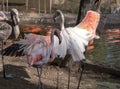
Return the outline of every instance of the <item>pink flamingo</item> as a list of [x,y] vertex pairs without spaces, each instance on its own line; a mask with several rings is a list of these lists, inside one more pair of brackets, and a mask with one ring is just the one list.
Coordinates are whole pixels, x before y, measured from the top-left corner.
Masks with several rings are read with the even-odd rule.
[[[84,53],[86,49],[86,48],[91,40],[96,39],[97,39],[100,37],[96,35],[96,29],[98,25],[100,17],[100,14],[98,12],[90,10],[88,11],[84,19],[77,25],[73,27],[69,27],[65,28],[64,23],[64,16],[62,12],[63,11],[58,10],[57,11],[54,16],[55,21],[59,21],[59,23],[61,27],[61,35],[63,39],[61,44],[59,45],[55,44],[56,50],[55,50],[57,55],[60,55],[58,56],[64,59],[67,54],[70,54],[71,55],[73,60],[76,61],[81,62],[81,64],[84,64],[82,63],[85,58]],[[79,83],[77,89],[79,89],[79,86],[83,71],[84,67],[84,65],[81,65],[82,66],[81,68],[81,72],[79,80]],[[69,89],[70,76],[70,72],[69,71],[68,82],[68,89]],[[56,19],[60,17],[60,20],[56,20]],[[65,62],[64,60],[63,62]]]
[[[8,38],[13,39],[19,38],[18,37],[20,33],[18,24],[20,20],[19,21],[18,10],[14,8],[10,11],[11,19],[12,20],[8,20],[7,16],[1,11],[0,14],[0,40],[2,43],[2,49],[3,51],[3,46],[4,46]],[[6,76],[4,62],[4,57],[2,52],[2,59],[3,73],[3,77],[5,78],[9,76]]]
[[[59,37],[59,45],[61,42],[62,38],[61,38],[59,30],[54,28],[51,28],[50,32],[49,30],[47,36],[38,35],[30,33],[31,34],[26,34],[24,39],[22,39],[19,41],[18,41],[5,49],[4,48],[3,55],[15,56],[19,56],[26,55],[27,57],[27,62],[29,66],[33,66],[33,67],[37,68],[37,70],[39,78],[39,89],[42,89],[41,77],[42,71],[43,66],[47,63],[51,61],[56,57],[54,49],[54,39],[57,39],[57,41]],[[53,35],[55,34],[56,36]],[[14,47],[14,51],[13,49]]]

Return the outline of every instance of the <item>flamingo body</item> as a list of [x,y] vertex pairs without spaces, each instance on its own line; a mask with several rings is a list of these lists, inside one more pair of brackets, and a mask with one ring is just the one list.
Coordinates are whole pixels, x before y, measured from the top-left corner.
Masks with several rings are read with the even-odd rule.
[[10,13],[11,17],[11,20],[8,20],[5,14],[4,15],[3,11],[1,17],[2,15],[1,19],[3,16],[3,20],[1,20],[0,25],[0,39],[3,40],[7,40],[9,37],[13,39],[19,38],[18,37],[20,33],[18,24],[20,20],[19,19],[18,14],[18,10],[14,8],[13,8]]
[[[53,59],[55,58],[54,45],[55,44],[51,42],[51,39],[56,40],[58,40],[58,45],[60,42],[58,38],[56,38],[58,37],[54,35],[52,39],[51,36],[54,33],[51,31],[49,31],[47,35],[47,36],[32,34],[33,33],[27,34],[26,33],[24,39],[20,39],[22,40],[16,42],[10,46],[4,49],[3,54],[3,55],[16,56],[20,56],[27,55],[28,64],[31,66],[39,64],[37,65],[41,65],[47,63],[50,58]],[[10,54],[13,52],[13,55]],[[58,33],[59,35],[59,32]]]
[[[42,65],[47,63],[49,59],[53,45],[50,45],[50,41],[49,43],[50,40],[50,36],[42,36],[33,34],[29,34],[28,37],[32,36],[30,37],[32,38],[26,40],[32,43],[28,43],[31,44],[25,49],[24,49],[27,56],[28,64],[31,66],[35,65],[39,66],[37,65]],[[35,41],[32,41],[33,40]]]
[[12,32],[12,28],[8,23],[4,22],[0,22],[0,40],[3,41],[3,40],[6,41],[8,39]]
[[63,42],[59,45],[58,46],[58,42],[55,42],[55,45],[56,49],[55,47],[56,54],[63,58],[64,58],[67,53],[67,52],[72,55],[73,60],[75,61],[79,61],[83,59],[85,59],[84,53],[85,51],[86,46],[88,46],[89,41],[97,37],[96,34],[96,29],[99,22],[100,14],[96,12],[91,10],[87,12],[86,16],[85,17],[78,25],[73,27],[69,27],[65,28],[63,22],[64,24],[64,19],[62,13],[61,15],[61,11],[58,10],[59,14],[60,13],[62,20],[63,18],[61,25],[61,34],[62,38],[65,38],[61,41]]
[[0,12],[0,21],[1,19],[0,24],[0,40],[2,43],[2,50],[1,48],[2,52],[2,59],[3,73],[3,77],[6,78],[6,74],[5,69],[4,62],[3,47],[7,40],[7,39],[11,37],[13,39],[19,38],[18,37],[20,33],[18,24],[19,22],[18,10],[13,8],[10,12],[11,17],[11,21],[7,19],[6,15],[2,12]]

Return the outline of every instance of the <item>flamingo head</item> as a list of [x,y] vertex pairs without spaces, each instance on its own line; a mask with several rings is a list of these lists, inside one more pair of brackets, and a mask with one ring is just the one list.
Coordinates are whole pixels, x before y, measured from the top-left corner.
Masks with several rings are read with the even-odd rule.
[[63,20],[64,18],[64,16],[61,10],[56,10],[55,14],[53,16],[54,22],[56,22],[60,20]]
[[10,13],[11,13],[11,16],[15,23],[15,25],[19,23],[20,21],[19,14],[17,9],[13,8]]
[[55,40],[54,39],[53,36],[56,35],[57,36],[59,40],[59,44],[61,44],[62,40],[62,37],[60,33],[60,30],[56,28],[53,28],[51,34],[51,41]]
[[59,26],[60,24],[60,28],[61,30],[65,29],[64,22],[65,22],[64,18],[65,19],[63,14],[61,10],[57,10],[53,16],[54,22],[58,24]]
[[18,11],[17,9],[13,8],[10,13],[11,15],[12,22],[13,30],[15,38],[19,38],[18,37],[20,33],[19,26],[18,25],[20,21]]

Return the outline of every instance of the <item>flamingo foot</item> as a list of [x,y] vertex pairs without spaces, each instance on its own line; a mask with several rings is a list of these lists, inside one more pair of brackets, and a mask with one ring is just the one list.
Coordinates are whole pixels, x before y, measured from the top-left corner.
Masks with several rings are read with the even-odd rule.
[[38,85],[38,89],[44,89],[43,86],[42,82],[41,81],[42,68],[42,67],[38,68],[37,69],[39,80]]
[[39,82],[38,87],[38,89],[44,89],[43,86],[42,82]]

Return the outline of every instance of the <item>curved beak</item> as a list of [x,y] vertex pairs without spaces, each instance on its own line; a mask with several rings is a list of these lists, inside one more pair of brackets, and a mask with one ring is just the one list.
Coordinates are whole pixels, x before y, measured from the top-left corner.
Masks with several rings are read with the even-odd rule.
[[53,15],[53,19],[55,23],[56,21],[56,20],[59,15],[59,13],[57,12]]
[[55,29],[51,29],[53,30],[52,35],[56,35],[57,36],[59,40],[59,44],[61,44],[62,40],[62,37],[60,33],[60,30],[56,28],[53,28]]

